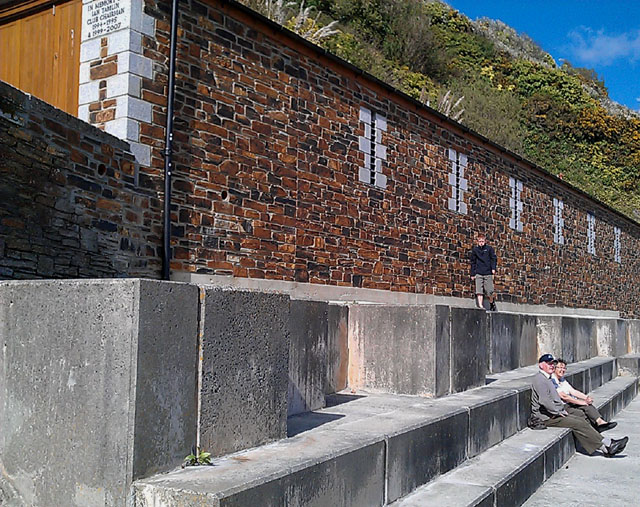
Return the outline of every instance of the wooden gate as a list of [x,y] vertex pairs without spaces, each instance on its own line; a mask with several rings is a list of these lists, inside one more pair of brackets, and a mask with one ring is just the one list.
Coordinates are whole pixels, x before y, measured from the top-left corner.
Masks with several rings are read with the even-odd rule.
[[79,58],[80,54],[82,9],[82,0],[59,1],[55,3],[50,1],[34,0],[36,1],[19,1],[0,4],[0,79],[55,106],[75,116],[78,112]]

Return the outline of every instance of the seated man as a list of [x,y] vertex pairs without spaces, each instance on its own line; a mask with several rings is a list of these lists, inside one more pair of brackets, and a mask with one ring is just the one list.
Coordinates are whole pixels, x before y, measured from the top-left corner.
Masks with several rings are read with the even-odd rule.
[[566,370],[567,362],[560,358],[556,360],[555,369],[551,379],[554,384],[561,399],[570,406],[581,410],[594,427],[600,432],[614,428],[618,424],[615,422],[608,422],[604,420],[599,412],[593,405],[593,399],[589,396],[574,388],[564,377]]
[[540,420],[548,427],[565,427],[571,429],[574,436],[580,443],[587,453],[591,454],[600,449],[605,457],[611,457],[623,451],[628,441],[628,437],[617,440],[604,437],[593,428],[581,411],[565,404],[560,398],[551,380],[551,376],[554,370],[554,357],[550,354],[544,354],[539,359],[539,372],[535,375],[532,385],[532,414]]

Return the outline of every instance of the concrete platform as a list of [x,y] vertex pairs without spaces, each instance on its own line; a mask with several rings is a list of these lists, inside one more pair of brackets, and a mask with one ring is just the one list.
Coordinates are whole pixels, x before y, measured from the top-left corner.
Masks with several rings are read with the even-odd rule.
[[[398,500],[418,488],[499,444],[510,450],[515,444],[509,438],[525,427],[528,398],[526,388],[535,369],[527,368],[511,373],[487,386],[437,399],[383,394],[360,395],[338,394],[328,398],[328,408],[289,418],[289,439],[219,458],[212,467],[189,468],[137,481],[133,486],[136,505],[142,507],[161,505],[350,505],[383,505]],[[537,486],[568,458],[573,449],[569,447],[569,431],[549,430],[533,434],[536,452],[549,454],[548,459],[538,457],[534,459],[536,470],[533,481]],[[595,394],[613,410],[634,394],[635,378],[621,377]],[[589,385],[605,378],[615,370],[615,359],[598,358],[572,365],[572,374],[589,379]],[[520,482],[529,481],[527,472],[505,481],[505,499],[517,498],[506,494],[509,488],[521,490]],[[483,491],[475,487],[467,494],[485,498]],[[497,468],[492,477],[502,476]],[[554,433],[555,441],[545,440]],[[191,503],[183,503],[186,497]]]

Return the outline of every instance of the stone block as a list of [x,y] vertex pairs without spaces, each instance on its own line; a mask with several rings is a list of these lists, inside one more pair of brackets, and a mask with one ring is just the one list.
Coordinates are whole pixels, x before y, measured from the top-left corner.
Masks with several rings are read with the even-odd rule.
[[287,397],[290,341],[289,326],[290,301],[288,296],[237,290],[227,290],[204,287],[201,296],[202,383],[201,390],[201,446],[216,455],[221,455],[286,437]]
[[636,319],[630,319],[626,321],[627,327],[627,353],[637,354],[640,353],[640,320]]
[[575,453],[575,442],[570,430],[566,430],[561,434],[559,438],[546,449],[544,453],[544,480],[548,479],[566,463]]
[[348,306],[344,305],[329,304],[328,310],[327,349],[327,370],[324,391],[325,394],[332,394],[347,388],[349,354],[348,347],[348,320],[349,310]]
[[520,315],[509,313],[488,313],[490,348],[490,361],[489,372],[494,373],[502,372],[514,369],[519,367],[520,346],[521,324],[521,320]]
[[594,319],[579,317],[581,318],[574,319],[577,321],[576,326],[575,349],[575,361],[580,361],[592,358],[598,355],[597,345],[596,324]]
[[518,431],[518,394],[512,391],[487,390],[483,395],[485,399],[475,404],[469,404],[469,439],[468,458],[473,457],[514,434]]
[[617,366],[619,371],[624,375],[640,376],[640,355],[634,354],[630,354],[625,356],[617,358]]
[[546,316],[538,315],[536,319],[537,345],[537,355],[536,359],[545,353],[550,353],[556,357],[561,357],[563,353],[562,342],[562,317],[556,316]]
[[601,356],[616,357],[623,355],[627,353],[627,335],[626,322],[621,319],[599,319],[595,321],[597,341],[597,355]]
[[349,305],[349,386],[356,389],[403,394],[417,394],[433,396],[436,390],[435,372],[436,368],[436,310],[435,306]]
[[412,430],[388,437],[387,446],[387,502],[392,502],[405,495],[434,478],[456,467],[467,458],[468,424],[468,415],[466,411],[462,411],[447,417],[437,420]]
[[291,338],[289,356],[288,415],[292,415],[318,409],[325,406],[325,386],[327,375],[328,353],[328,304],[323,302],[311,301],[292,300],[290,307],[290,321],[289,326]]
[[0,360],[0,458],[4,479],[10,483],[20,501],[30,505],[60,505],[81,504],[126,506],[132,480],[178,466],[195,443],[198,291],[197,287],[185,284],[130,279],[117,280],[0,282],[0,342],[4,345]]
[[538,359],[541,354],[538,353],[537,332],[537,318],[536,316],[520,314],[521,324],[519,356],[519,367],[527,366],[536,364]]
[[570,363],[578,361],[576,350],[576,341],[578,333],[578,322],[576,318],[568,317],[562,317],[562,330],[561,351],[560,355],[554,357],[561,357]]
[[436,356],[435,359],[435,386],[436,396],[443,396],[451,392],[451,354],[450,325],[450,307],[446,306],[436,305],[436,322],[435,345]]
[[544,466],[544,455],[540,453],[537,457],[520,468],[515,470],[496,486],[495,491],[495,505],[504,506],[509,506],[522,505],[538,488],[544,480],[545,469]]
[[588,385],[585,378],[585,388],[589,388],[582,392],[590,392],[604,384],[603,383],[603,370],[602,365],[598,365],[592,367],[587,370],[588,374]]
[[457,308],[451,307],[451,329],[450,333],[451,353],[451,392],[458,392],[477,386],[484,385],[489,363],[489,344],[486,312],[478,309]]
[[293,507],[341,505],[367,506],[384,504],[385,470],[385,442],[377,442],[351,452],[286,475],[282,477],[236,493],[230,492],[218,500],[220,507],[272,506],[289,506]]
[[590,381],[589,370],[582,369],[582,370],[566,374],[566,380],[576,389],[583,392],[588,393],[590,388]]

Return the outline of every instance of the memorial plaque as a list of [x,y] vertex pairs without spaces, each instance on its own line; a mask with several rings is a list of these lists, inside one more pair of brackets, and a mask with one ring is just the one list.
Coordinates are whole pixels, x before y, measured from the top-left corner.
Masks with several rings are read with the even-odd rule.
[[131,2],[126,0],[94,0],[83,5],[83,15],[82,40],[85,41],[90,39],[107,35],[129,26],[131,17]]

